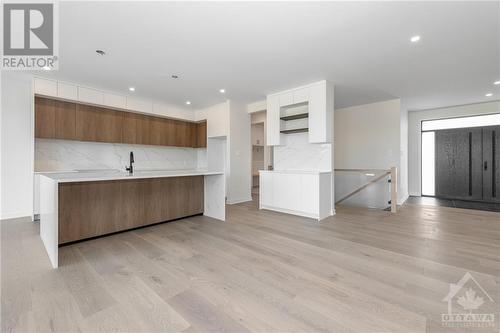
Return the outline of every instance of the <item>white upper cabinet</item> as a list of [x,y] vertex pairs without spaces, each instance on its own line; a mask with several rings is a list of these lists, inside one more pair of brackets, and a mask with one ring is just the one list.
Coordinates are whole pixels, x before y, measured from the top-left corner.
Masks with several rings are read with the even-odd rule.
[[285,92],[287,93],[283,93],[279,94],[279,105],[280,107],[287,106],[294,104],[293,99],[293,93],[291,92]]
[[305,88],[297,89],[293,91],[293,103],[296,104],[308,102],[309,98],[310,88],[308,87]]
[[332,137],[334,102],[334,86],[329,82],[323,81],[319,84],[311,86],[309,98],[309,143],[324,143],[331,142]]
[[151,113],[153,109],[153,103],[145,100],[128,97],[127,98],[127,109],[134,111],[144,112],[147,113]]
[[43,95],[48,96],[57,97],[57,81],[38,78],[34,78],[34,86],[35,94]]
[[78,98],[78,89],[76,85],[62,82],[58,81],[60,82],[57,82],[57,97],[70,100],[77,100]]
[[282,135],[280,132],[281,125],[280,114],[280,95],[274,94],[276,95],[267,95],[267,101],[266,124],[267,128],[266,133],[266,137],[267,145],[273,146],[282,144]]
[[126,96],[114,94],[106,93],[104,93],[104,105],[111,107],[125,109],[126,107],[127,101]]
[[328,143],[332,141],[333,116],[334,102],[334,88],[333,84],[327,81],[322,81],[289,90],[273,94],[267,96],[267,123],[266,136],[268,145],[280,145],[284,144],[284,135],[301,132],[309,132],[309,143]]
[[103,105],[104,103],[104,94],[102,91],[94,89],[82,87],[78,87],[78,100],[82,102],[94,104],[99,105]]

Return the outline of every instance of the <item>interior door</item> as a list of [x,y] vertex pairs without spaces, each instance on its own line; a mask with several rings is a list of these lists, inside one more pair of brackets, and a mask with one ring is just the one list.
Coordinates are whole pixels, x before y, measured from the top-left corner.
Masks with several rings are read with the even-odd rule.
[[499,155],[500,137],[500,126],[483,127],[483,201],[500,202],[500,159]]
[[466,128],[460,129],[440,130],[435,132],[436,175],[435,180],[436,181],[435,192],[436,197],[467,200],[482,200],[483,177],[482,148],[482,128]]

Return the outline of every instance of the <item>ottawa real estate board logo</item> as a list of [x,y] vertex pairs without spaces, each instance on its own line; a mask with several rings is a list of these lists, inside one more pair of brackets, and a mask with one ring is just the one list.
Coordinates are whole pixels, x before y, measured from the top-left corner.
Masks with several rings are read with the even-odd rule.
[[49,1],[39,2],[2,2],[2,34],[3,38],[2,49],[2,70],[50,70],[58,68],[58,3]]
[[495,314],[488,311],[480,311],[484,308],[490,308],[494,301],[486,291],[468,271],[457,283],[451,283],[449,286],[449,293],[441,300],[447,303],[448,309],[447,313],[441,315],[442,326],[446,327],[475,328],[490,328],[495,326]]

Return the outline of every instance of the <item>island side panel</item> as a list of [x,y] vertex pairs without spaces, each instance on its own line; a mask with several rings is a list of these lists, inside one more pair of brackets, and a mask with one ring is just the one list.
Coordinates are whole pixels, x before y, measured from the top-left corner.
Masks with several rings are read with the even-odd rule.
[[39,177],[40,184],[39,188],[40,212],[40,235],[53,268],[58,268],[58,189],[58,182],[45,176],[41,175]]
[[207,216],[224,221],[225,221],[225,177],[224,173],[219,175],[205,175],[205,190],[204,215]]
[[187,176],[183,177],[173,177],[140,179],[60,183],[59,188],[59,244],[75,241],[175,219],[203,213],[204,207],[204,181],[203,176]]

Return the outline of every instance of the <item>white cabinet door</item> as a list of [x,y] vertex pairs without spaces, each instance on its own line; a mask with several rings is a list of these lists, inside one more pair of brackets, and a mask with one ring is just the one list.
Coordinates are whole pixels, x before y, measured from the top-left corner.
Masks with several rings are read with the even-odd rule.
[[104,105],[112,107],[120,108],[125,109],[127,105],[126,100],[126,96],[113,94],[108,93],[104,93]]
[[300,189],[300,176],[296,174],[278,173],[274,173],[273,186],[273,196],[274,206],[284,209],[291,210],[299,211]]
[[318,214],[319,210],[319,179],[318,175],[312,174],[304,174],[300,176],[301,178],[300,206],[299,210],[306,213],[311,214]]
[[309,98],[309,88],[307,87],[308,88],[304,88],[298,89],[293,91],[293,103],[295,104],[308,102]]
[[280,107],[286,106],[294,104],[293,97],[293,93],[291,92],[287,92],[279,94],[279,103]]
[[260,173],[259,182],[260,182],[259,186],[259,190],[260,204],[266,206],[274,206],[273,201],[273,175],[270,173]]
[[35,94],[57,97],[57,81],[38,78],[34,78],[34,86]]
[[57,85],[57,96],[60,98],[71,100],[77,100],[78,98],[78,89],[76,85],[64,83],[62,82],[58,82]]
[[273,146],[281,144],[280,121],[280,99],[279,95],[273,95],[267,97],[267,103],[266,122],[267,128],[266,133],[267,145]]
[[331,137],[333,122],[333,110],[334,106],[333,101],[333,85],[325,81],[321,83],[310,87],[309,100],[309,142],[314,143],[326,143],[331,142]]
[[78,100],[82,102],[90,103],[92,104],[103,105],[104,99],[104,93],[101,91],[93,89],[81,87],[78,87]]
[[147,113],[151,113],[152,111],[152,106],[153,108],[152,102],[149,102],[144,100],[128,97],[126,98],[127,102],[127,109],[134,111],[144,112]]

